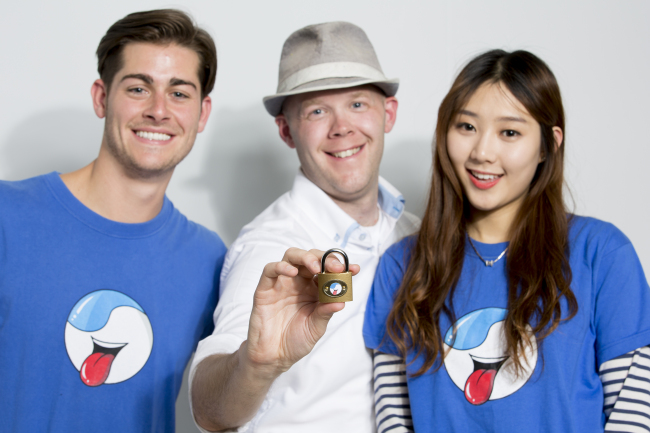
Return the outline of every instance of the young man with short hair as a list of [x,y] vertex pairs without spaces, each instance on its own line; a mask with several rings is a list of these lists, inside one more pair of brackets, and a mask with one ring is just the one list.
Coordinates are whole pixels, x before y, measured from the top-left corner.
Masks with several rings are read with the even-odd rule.
[[[372,361],[362,339],[363,313],[379,258],[388,246],[417,229],[418,219],[404,211],[402,195],[378,175],[385,135],[396,121],[398,81],[385,78],[372,46],[363,30],[349,23],[337,22],[308,26],[293,33],[285,43],[281,57],[278,93],[263,99],[268,112],[275,117],[281,139],[297,151],[301,166],[292,188],[243,229],[229,251],[222,274],[222,294],[215,315],[215,332],[199,344],[190,372],[191,400],[198,425],[211,431],[243,426],[238,431],[271,432],[374,432]],[[353,303],[318,303],[312,276],[321,270],[318,258],[332,246],[346,250],[350,262],[361,266],[361,272],[353,278]],[[288,250],[282,262],[265,265],[281,256],[289,246],[313,251]],[[332,265],[337,273],[343,271],[343,265]],[[354,275],[359,268],[350,266]]]
[[23,181],[0,182],[0,373],[0,418],[6,431],[41,431],[173,432],[175,428],[174,409],[185,366],[198,340],[212,331],[211,315],[217,300],[218,282],[226,247],[216,234],[186,219],[164,195],[175,167],[191,150],[197,134],[204,129],[211,109],[210,96],[216,73],[216,51],[212,38],[184,13],[173,9],[133,13],[112,25],[97,48],[99,79],[93,83],[91,92],[95,113],[106,122],[98,158],[75,172],[60,175],[55,172]]

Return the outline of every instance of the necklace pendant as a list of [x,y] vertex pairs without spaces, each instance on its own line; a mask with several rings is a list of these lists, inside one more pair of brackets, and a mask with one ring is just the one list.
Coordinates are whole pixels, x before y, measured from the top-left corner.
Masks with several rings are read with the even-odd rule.
[[485,260],[480,254],[474,245],[468,234],[467,238],[471,246],[478,257],[486,266],[487,267],[493,267],[493,265],[501,259],[506,253],[508,249],[508,247],[506,247],[503,251],[496,259],[492,260]]

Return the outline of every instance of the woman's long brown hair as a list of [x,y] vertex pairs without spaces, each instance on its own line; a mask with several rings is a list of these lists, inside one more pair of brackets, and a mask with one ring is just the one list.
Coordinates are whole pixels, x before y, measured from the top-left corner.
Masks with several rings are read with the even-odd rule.
[[[561,320],[568,320],[576,314],[579,305],[570,287],[572,275],[568,260],[569,249],[568,234],[569,217],[563,201],[563,166],[565,145],[556,146],[552,127],[558,126],[564,131],[564,113],[559,87],[553,73],[541,59],[526,51],[509,52],[494,50],[475,57],[460,73],[440,106],[435,138],[432,179],[426,211],[404,278],[387,321],[388,335],[406,359],[407,353],[424,356],[425,362],[415,375],[423,374],[445,356],[443,348],[444,331],[440,329],[440,319],[445,315],[453,325],[456,320],[454,309],[454,293],[461,274],[465,252],[466,226],[470,208],[459,180],[455,173],[447,151],[447,134],[458,113],[467,103],[476,90],[485,83],[497,83],[508,89],[540,125],[542,161],[538,166],[528,192],[510,228],[507,258],[508,296],[508,312],[504,322],[505,342],[516,374],[521,373],[524,350],[532,345],[530,328],[539,342],[555,330]],[[562,298],[569,310],[563,319]]]

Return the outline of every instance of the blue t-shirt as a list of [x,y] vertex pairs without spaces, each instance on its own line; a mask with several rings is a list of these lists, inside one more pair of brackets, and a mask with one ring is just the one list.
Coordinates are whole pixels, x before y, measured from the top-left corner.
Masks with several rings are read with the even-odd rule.
[[226,248],[216,234],[188,220],[165,198],[162,210],[153,220],[139,224],[118,223],[104,218],[88,209],[72,195],[56,172],[47,175],[16,182],[0,182],[0,384],[0,430],[15,432],[173,432],[175,428],[175,401],[181,385],[183,371],[198,341],[212,332],[212,314],[217,301],[219,276]]
[[[514,375],[504,351],[502,328],[507,306],[506,256],[488,268],[469,244],[465,244],[465,259],[454,299],[456,335],[452,335],[452,325],[447,318],[441,319],[441,330],[444,334],[444,348],[451,348],[441,368],[417,377],[407,376],[407,382],[415,431],[476,432],[596,432],[604,429],[603,390],[597,371],[602,363],[650,343],[650,290],[637,256],[629,240],[613,225],[591,218],[575,217],[570,228],[570,264],[573,276],[571,287],[578,301],[578,314],[569,321],[563,321],[553,333],[527,353],[528,367],[518,378]],[[411,236],[392,246],[382,257],[368,302],[363,331],[366,345],[381,352],[400,355],[386,333],[386,320],[407,266],[416,239]],[[495,259],[507,247],[507,243],[485,244],[473,241],[483,259]],[[412,375],[423,365],[422,356],[415,360],[412,353],[407,355],[407,374]],[[563,317],[567,314],[567,305],[562,303]]]

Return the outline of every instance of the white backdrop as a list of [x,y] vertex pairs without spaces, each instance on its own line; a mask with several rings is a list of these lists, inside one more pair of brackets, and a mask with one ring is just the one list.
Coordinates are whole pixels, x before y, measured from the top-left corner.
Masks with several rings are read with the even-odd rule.
[[[409,209],[421,215],[427,188],[430,164],[430,147],[439,103],[462,65],[475,55],[490,48],[528,49],[546,61],[559,79],[567,114],[566,144],[568,185],[573,194],[576,212],[613,222],[630,237],[647,272],[650,268],[650,230],[646,213],[650,196],[645,188],[650,155],[648,128],[650,113],[650,2],[644,0],[612,1],[567,1],[547,0],[542,2],[429,0],[330,0],[318,2],[301,0],[249,1],[202,0],[173,3],[134,0],[43,2],[3,2],[0,18],[0,179],[20,179],[54,170],[68,172],[89,163],[97,154],[104,122],[94,117],[89,92],[91,83],[97,78],[95,50],[100,38],[114,21],[133,11],[175,6],[191,13],[215,38],[220,59],[211,118],[187,159],[177,168],[167,193],[178,208],[190,218],[218,232],[229,245],[241,227],[290,187],[298,165],[296,154],[279,140],[273,120],[264,110],[260,98],[276,91],[278,62],[283,42],[292,31],[309,24],[342,19],[364,27],[375,47],[386,76],[400,78],[398,122],[387,138],[382,174],[403,192]],[[196,431],[190,419],[186,391],[182,389],[178,404],[178,432]]]

